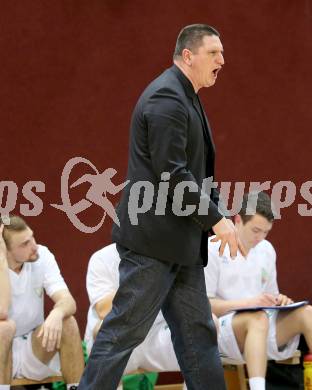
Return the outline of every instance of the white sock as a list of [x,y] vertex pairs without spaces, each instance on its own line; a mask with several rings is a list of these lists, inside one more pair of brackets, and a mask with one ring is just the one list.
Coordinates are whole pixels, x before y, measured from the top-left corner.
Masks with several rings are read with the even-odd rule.
[[66,384],[67,390],[70,390],[72,386],[75,386],[77,388],[79,384],[80,383],[69,383],[71,384]]
[[10,385],[8,384],[0,384],[0,390],[10,390]]
[[254,377],[249,379],[249,384],[250,390],[265,390],[265,378],[261,377]]

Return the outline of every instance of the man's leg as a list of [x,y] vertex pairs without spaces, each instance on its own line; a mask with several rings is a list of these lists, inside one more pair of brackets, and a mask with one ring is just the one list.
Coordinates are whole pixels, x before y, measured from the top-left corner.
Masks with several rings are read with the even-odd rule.
[[113,302],[113,309],[105,318],[93,346],[88,363],[80,382],[79,390],[115,390],[123,373],[132,350],[143,341],[155,319],[166,296],[175,278],[178,267],[149,257],[139,255],[126,249],[118,247],[121,259],[119,268],[120,278],[120,285]]
[[[63,320],[62,336],[61,340],[60,353],[61,369],[65,382],[69,384],[79,383],[84,367],[83,353],[81,343],[80,333],[75,319],[71,316]],[[36,358],[46,365],[50,362],[53,357],[58,351],[47,352],[45,348],[42,347],[42,337],[38,338],[37,336],[41,327],[39,327],[32,333],[32,351]]]
[[12,375],[12,343],[15,333],[16,329],[15,324],[12,320],[8,320],[4,321],[0,321],[0,380],[0,385],[8,385],[11,383]]
[[223,370],[217,345],[217,335],[214,323],[212,318],[210,305],[206,293],[203,266],[185,267],[181,266],[175,281],[163,305],[162,310],[165,318],[171,330],[172,340],[176,355],[184,377],[188,390],[224,390],[225,386]]
[[32,346],[32,352],[35,357],[41,362],[45,365],[49,365],[48,364],[57,352],[57,350],[56,350],[49,352],[44,348],[43,349],[42,342],[43,337],[42,335],[39,339],[38,337],[39,331],[40,333],[41,326],[39,326],[32,334],[31,344]]
[[310,351],[312,351],[312,306],[307,305],[297,309],[281,312],[280,312],[277,318],[276,325],[276,339],[278,347],[284,346],[295,336],[299,334],[303,334],[308,345]]
[[265,389],[265,379],[267,363],[267,342],[269,327],[269,320],[266,313],[263,311],[258,311],[256,312],[251,312],[241,313],[234,315],[232,322],[233,329],[239,349],[244,355],[246,362],[249,378],[250,390]]
[[74,384],[79,383],[82,374],[84,369],[84,361],[81,340],[79,329],[76,321],[74,317],[71,316],[63,320],[63,326],[61,342],[60,351],[61,371],[66,383],[69,384]]

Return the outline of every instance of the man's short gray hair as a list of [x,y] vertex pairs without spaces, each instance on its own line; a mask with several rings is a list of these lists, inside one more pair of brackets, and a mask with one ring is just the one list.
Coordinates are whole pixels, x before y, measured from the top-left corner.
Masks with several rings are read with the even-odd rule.
[[184,27],[180,32],[178,36],[174,53],[173,58],[176,59],[182,55],[182,51],[186,48],[194,52],[196,51],[198,47],[202,44],[202,40],[204,36],[210,36],[214,35],[219,37],[220,35],[218,31],[214,28],[208,25],[204,24],[193,24]]

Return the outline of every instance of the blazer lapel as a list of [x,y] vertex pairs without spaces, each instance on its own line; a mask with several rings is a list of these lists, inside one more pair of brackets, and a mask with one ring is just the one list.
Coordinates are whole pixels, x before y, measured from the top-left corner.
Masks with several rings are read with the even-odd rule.
[[202,107],[201,102],[198,95],[194,97],[193,96],[192,102],[195,109],[201,121],[203,127],[203,131],[206,142],[211,145],[213,151],[215,150],[215,146],[214,143],[210,126],[204,111]]
[[198,114],[202,124],[204,137],[205,140],[213,152],[215,152],[215,148],[210,127],[204,111],[201,104],[199,97],[195,92],[193,87],[191,83],[187,78],[175,64],[169,69],[174,72],[184,87],[187,96],[191,99],[193,106]]

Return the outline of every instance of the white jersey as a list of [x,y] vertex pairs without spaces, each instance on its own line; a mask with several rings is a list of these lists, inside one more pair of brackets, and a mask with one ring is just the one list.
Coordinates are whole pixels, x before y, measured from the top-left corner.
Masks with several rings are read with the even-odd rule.
[[[116,244],[111,244],[101,249],[93,254],[90,259],[87,272],[86,283],[90,304],[88,312],[87,324],[84,338],[87,344],[88,351],[91,350],[93,343],[93,329],[100,319],[97,314],[95,307],[96,303],[109,294],[116,292],[119,286],[119,267],[120,259],[119,254],[116,248]],[[164,322],[165,321],[161,313],[159,313],[155,323]]]
[[[210,240],[208,246],[209,260],[208,265],[205,270],[205,275],[207,294],[209,298],[219,298],[225,300],[234,300],[254,297],[263,293],[267,293],[277,295],[278,291],[276,276],[276,254],[272,245],[266,240],[262,241],[250,250],[246,259],[240,253],[235,260],[231,259],[228,247],[224,250],[224,254],[221,258],[218,253],[220,242],[215,243]],[[221,355],[228,357],[242,363],[245,362],[245,358],[240,351],[233,329],[232,324],[233,317],[235,313],[232,312],[219,318],[219,323],[218,344]],[[281,349],[277,348],[276,335],[276,320],[278,315],[277,311],[268,313],[269,321],[269,333],[267,339],[267,353],[268,359],[277,360],[282,360],[291,357],[298,346],[300,335],[294,337]]]
[[220,246],[220,242],[212,242],[210,237],[208,245],[208,264],[205,270],[205,279],[208,298],[219,298],[225,300],[234,300],[254,297],[262,293],[278,294],[278,289],[276,277],[276,254],[272,245],[266,240],[262,241],[249,251],[246,259],[239,252],[235,260],[231,259],[228,246],[226,246],[223,256],[220,257],[218,251]]
[[38,252],[39,256],[37,261],[24,263],[21,272],[18,274],[9,269],[9,273],[12,295],[12,299],[9,311],[9,318],[15,322],[16,326],[16,336],[24,335],[36,328],[44,322],[44,290],[50,298],[56,291],[68,289],[61,274],[54,256],[47,247],[38,244]]

